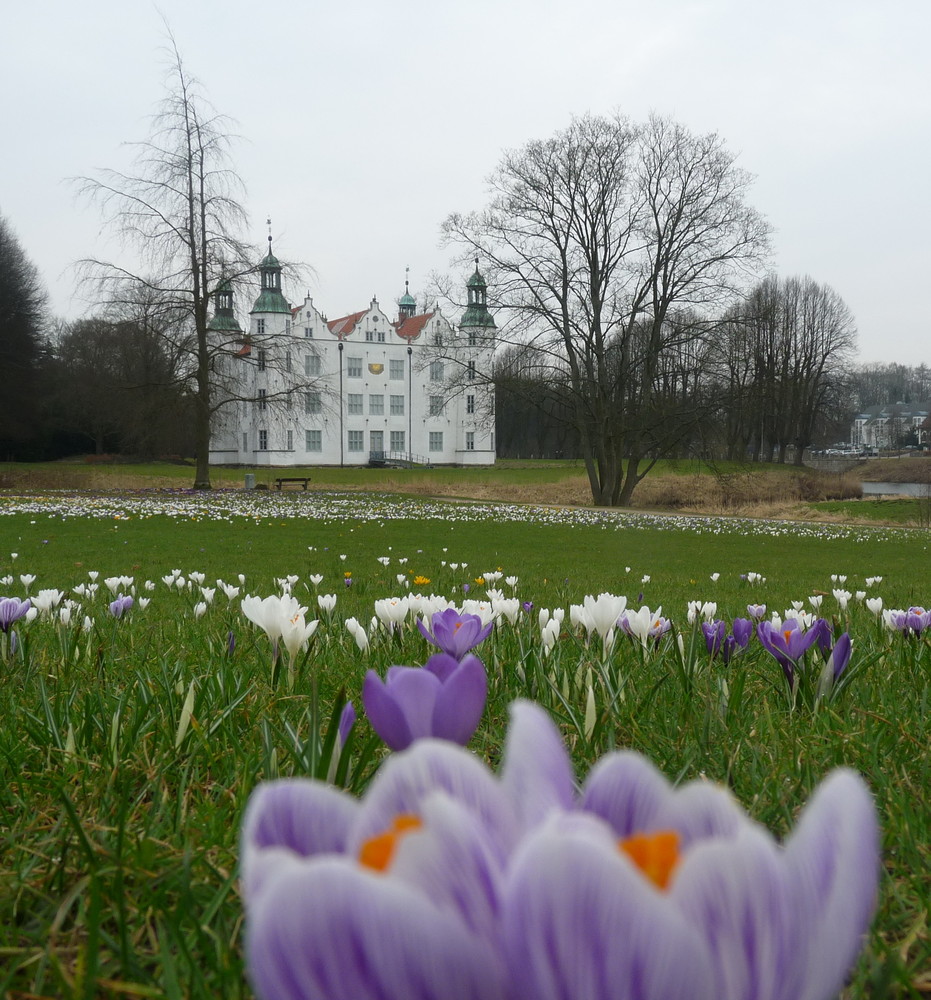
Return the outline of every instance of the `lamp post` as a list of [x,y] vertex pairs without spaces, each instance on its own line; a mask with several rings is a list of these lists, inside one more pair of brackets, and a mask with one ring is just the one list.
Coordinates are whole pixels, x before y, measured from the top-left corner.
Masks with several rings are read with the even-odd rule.
[[340,466],[344,466],[344,444],[343,389],[343,352],[344,346],[341,340],[338,345],[339,369],[339,426],[340,448]]
[[409,421],[407,445],[407,452],[409,457],[413,455],[412,446],[412,413],[413,405],[412,382],[412,347],[409,343],[407,349],[409,364],[409,382],[408,405],[408,415]]

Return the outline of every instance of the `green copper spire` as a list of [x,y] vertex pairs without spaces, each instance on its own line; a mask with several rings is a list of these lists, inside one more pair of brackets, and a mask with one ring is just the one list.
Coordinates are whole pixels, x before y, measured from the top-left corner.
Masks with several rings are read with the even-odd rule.
[[215,306],[214,314],[208,325],[208,330],[242,334],[242,330],[234,315],[233,296],[232,286],[227,278],[220,281],[214,294]]
[[272,237],[269,232],[268,241],[268,253],[259,266],[261,277],[261,291],[254,304],[251,313],[290,313],[291,309],[289,304],[281,292],[281,264],[272,252]]
[[472,327],[478,327],[492,330],[496,328],[495,320],[488,311],[487,304],[487,285],[478,268],[478,258],[475,258],[475,270],[467,283],[467,307],[460,321],[460,329]]

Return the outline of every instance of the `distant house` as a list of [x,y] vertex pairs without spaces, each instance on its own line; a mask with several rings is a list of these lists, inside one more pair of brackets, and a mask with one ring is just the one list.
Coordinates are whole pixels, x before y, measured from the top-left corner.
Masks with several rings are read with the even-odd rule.
[[330,321],[307,296],[300,305],[291,305],[281,292],[281,265],[270,250],[260,265],[261,291],[250,312],[248,332],[242,330],[234,315],[232,289],[221,285],[210,330],[222,353],[220,379],[228,399],[212,420],[210,464],[240,464],[273,466],[395,464],[491,465],[495,462],[494,394],[489,377],[497,329],[486,303],[486,284],[477,266],[466,286],[468,305],[458,324],[451,323],[436,306],[420,313],[406,286],[395,317],[387,315],[373,297],[368,307]]
[[931,400],[914,404],[899,403],[875,405],[856,415],[852,424],[850,441],[856,448],[877,449],[899,448],[913,432],[919,445],[927,444],[931,439]]

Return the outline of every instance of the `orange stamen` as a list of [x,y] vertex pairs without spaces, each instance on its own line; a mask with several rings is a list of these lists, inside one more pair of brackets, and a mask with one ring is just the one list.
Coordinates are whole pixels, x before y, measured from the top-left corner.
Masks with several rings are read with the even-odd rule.
[[659,888],[665,890],[669,885],[673,871],[679,860],[679,835],[674,831],[661,831],[653,834],[636,834],[618,842],[619,849],[628,856],[647,878]]
[[363,843],[359,853],[359,860],[361,864],[377,871],[384,872],[390,867],[399,840],[408,833],[422,827],[422,822],[419,817],[411,814],[400,814],[394,818],[391,827],[381,833],[370,838]]

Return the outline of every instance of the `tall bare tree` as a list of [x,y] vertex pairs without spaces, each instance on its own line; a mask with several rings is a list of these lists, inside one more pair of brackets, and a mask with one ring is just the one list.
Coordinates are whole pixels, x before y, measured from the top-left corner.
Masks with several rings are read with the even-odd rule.
[[[785,462],[791,446],[795,463],[801,465],[804,449],[811,443],[819,425],[835,418],[849,392],[848,383],[856,345],[855,323],[850,311],[836,291],[807,277],[780,278],[772,275],[756,286],[744,301],[730,311],[726,325],[727,339],[716,345],[720,400],[732,433],[730,450],[745,453],[749,444],[754,459]],[[742,382],[734,383],[735,358],[746,359]]]
[[140,254],[141,268],[130,262],[92,259],[80,262],[86,279],[94,283],[105,305],[121,307],[154,295],[171,319],[164,329],[183,332],[173,343],[187,358],[183,370],[192,383],[196,466],[194,488],[210,489],[209,458],[211,419],[217,407],[229,401],[229,394],[217,393],[218,354],[230,354],[235,345],[210,337],[208,326],[212,300],[223,282],[233,282],[252,271],[259,254],[239,236],[246,229],[242,181],[230,164],[231,133],[229,120],[215,112],[203,96],[196,80],[189,74],[172,39],[166,95],[153,120],[150,137],[136,144],[137,157],[132,172],[104,171],[98,176],[78,178],[81,191],[101,205],[108,225]]
[[[484,212],[449,216],[444,226],[447,239],[467,256],[481,254],[496,307],[509,317],[507,337],[532,344],[550,363],[554,381],[567,380],[573,422],[580,440],[595,504],[625,504],[656,458],[676,446],[688,422],[684,411],[669,421],[669,357],[700,359],[702,351],[691,344],[707,338],[711,327],[702,310],[716,310],[767,254],[768,225],[744,200],[750,181],[716,135],[696,136],[674,122],[654,116],[642,125],[618,116],[580,118],[547,141],[535,141],[507,154],[490,179],[493,198]],[[672,321],[691,309],[689,323]]]

